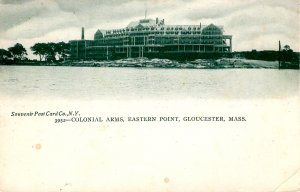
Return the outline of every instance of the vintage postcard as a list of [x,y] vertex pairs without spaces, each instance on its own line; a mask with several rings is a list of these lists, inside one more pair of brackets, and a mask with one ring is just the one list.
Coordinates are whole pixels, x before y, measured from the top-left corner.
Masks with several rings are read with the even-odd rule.
[[243,1],[235,0],[84,0],[0,0],[0,192],[71,192],[75,191],[140,192],[192,192],[207,191],[222,192],[226,191],[259,192],[265,191],[284,192],[300,191],[300,119],[299,60],[300,56],[299,27],[299,11],[300,5],[298,0],[247,0]]

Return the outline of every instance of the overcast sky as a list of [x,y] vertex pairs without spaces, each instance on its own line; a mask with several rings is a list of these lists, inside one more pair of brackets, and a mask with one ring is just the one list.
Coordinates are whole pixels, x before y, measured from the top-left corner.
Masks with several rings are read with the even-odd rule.
[[204,25],[212,23],[223,26],[225,30],[225,34],[233,35],[233,50],[236,51],[257,49],[262,50],[266,49],[271,50],[277,49],[279,39],[284,44],[288,44],[296,51],[300,51],[299,33],[300,11],[300,4],[299,0],[76,0],[0,0],[0,48],[6,48],[13,45],[18,42],[22,43],[27,49],[37,42],[50,42],[67,41],[80,38],[81,28],[84,25],[86,33],[86,39],[92,39],[97,29],[108,29],[125,27],[131,21],[140,19],[144,17],[146,6],[148,10],[148,18],[164,18],[166,24],[199,24],[200,22]]

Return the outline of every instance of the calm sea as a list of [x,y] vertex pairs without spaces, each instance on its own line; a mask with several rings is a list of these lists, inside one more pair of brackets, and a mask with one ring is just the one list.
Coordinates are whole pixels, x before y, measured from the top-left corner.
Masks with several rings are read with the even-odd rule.
[[181,98],[208,99],[221,98],[228,99],[279,98],[293,96],[299,93],[299,70],[258,69],[173,69],[151,68],[141,68],[75,67],[35,66],[0,66],[0,96],[11,97],[21,97],[34,96],[42,98],[54,98],[87,99],[124,99],[159,98],[168,99]]

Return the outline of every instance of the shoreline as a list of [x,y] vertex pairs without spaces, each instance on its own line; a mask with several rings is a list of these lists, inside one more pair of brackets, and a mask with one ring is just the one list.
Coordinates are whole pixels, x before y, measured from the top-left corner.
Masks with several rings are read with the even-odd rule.
[[[238,69],[251,68],[279,69],[279,65],[278,61],[251,60],[247,59],[233,58],[226,58],[214,60],[212,59],[199,59],[192,61],[179,61],[164,59],[158,59],[136,58],[128,58],[128,59],[96,61],[76,61],[54,62],[41,62],[39,61],[35,62],[29,61],[21,63],[17,63],[13,62],[9,63],[1,63],[0,65],[13,66],[58,66],[81,67],[105,67],[128,68],[163,68],[186,69]],[[295,64],[288,63],[285,69],[299,69],[299,65]]]

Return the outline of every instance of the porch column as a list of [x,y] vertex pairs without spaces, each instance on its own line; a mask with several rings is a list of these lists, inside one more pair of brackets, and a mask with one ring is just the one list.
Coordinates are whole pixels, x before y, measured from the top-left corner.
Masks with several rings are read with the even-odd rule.
[[232,37],[230,37],[230,52],[232,52]]

